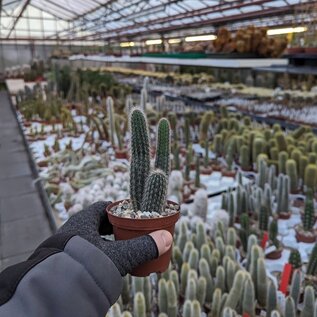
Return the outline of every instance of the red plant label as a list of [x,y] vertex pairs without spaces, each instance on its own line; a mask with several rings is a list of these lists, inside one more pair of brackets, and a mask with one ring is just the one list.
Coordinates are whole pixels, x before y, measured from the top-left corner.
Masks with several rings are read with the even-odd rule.
[[289,283],[292,271],[292,265],[290,263],[286,263],[283,270],[281,280],[279,289],[282,293],[286,295],[287,290]]

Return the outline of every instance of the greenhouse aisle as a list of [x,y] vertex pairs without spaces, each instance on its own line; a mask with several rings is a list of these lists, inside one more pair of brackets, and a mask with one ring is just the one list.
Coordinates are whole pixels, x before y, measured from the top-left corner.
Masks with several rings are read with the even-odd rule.
[[7,93],[0,91],[0,271],[6,267],[26,259],[39,244],[52,233],[45,211],[38,192],[33,183],[34,180],[28,158],[27,152],[17,122],[11,109]]

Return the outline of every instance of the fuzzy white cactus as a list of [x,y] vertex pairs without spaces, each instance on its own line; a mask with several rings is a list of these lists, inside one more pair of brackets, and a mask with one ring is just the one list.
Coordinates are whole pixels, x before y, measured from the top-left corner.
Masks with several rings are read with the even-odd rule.
[[201,217],[204,221],[206,221],[208,208],[208,196],[206,190],[202,189],[198,189],[196,193],[195,192],[194,201],[192,209],[192,215]]

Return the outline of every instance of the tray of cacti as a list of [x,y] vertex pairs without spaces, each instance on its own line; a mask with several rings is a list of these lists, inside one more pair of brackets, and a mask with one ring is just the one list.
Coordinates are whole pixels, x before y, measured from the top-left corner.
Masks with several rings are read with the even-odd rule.
[[314,229],[314,225],[316,221],[315,215],[314,204],[313,194],[311,190],[309,190],[306,196],[305,203],[304,213],[302,217],[302,223],[295,227],[297,241],[307,243],[314,243],[316,240],[316,233]]
[[[150,233],[154,231],[163,229],[169,231],[173,236],[175,224],[178,220],[180,215],[180,208],[178,204],[166,200],[167,194],[168,179],[170,168],[170,126],[168,120],[164,118],[160,120],[158,125],[157,142],[157,149],[155,161],[155,167],[151,171],[150,162],[150,148],[148,126],[145,115],[141,110],[136,108],[131,113],[130,118],[131,140],[130,177],[130,199],[115,202],[109,205],[106,210],[110,221],[113,226],[114,235],[116,240],[124,240],[133,238]],[[133,271],[131,275],[140,276],[146,276],[153,272],[164,272],[168,267],[172,251],[171,248],[168,252],[156,259],[148,262],[140,266]]]

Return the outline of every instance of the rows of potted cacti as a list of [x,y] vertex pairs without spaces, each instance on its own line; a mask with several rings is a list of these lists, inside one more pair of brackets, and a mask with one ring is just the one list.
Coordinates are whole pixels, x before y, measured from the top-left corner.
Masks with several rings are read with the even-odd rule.
[[[176,197],[178,202],[182,202],[187,187],[193,195],[194,203],[189,208],[190,222],[185,218],[176,228],[172,262],[167,271],[163,272],[169,261],[168,254],[164,264],[154,270],[161,271],[161,275],[142,278],[126,277],[124,291],[118,304],[113,307],[109,315],[113,316],[145,316],[153,312],[165,316],[200,316],[203,311],[213,316],[231,316],[246,314],[251,317],[265,313],[269,316],[297,316],[300,310],[303,316],[314,316],[315,295],[312,286],[316,281],[316,247],[312,250],[309,262],[303,265],[294,250],[289,261],[300,270],[294,272],[289,292],[295,296],[287,297],[285,307],[281,304],[284,296],[276,292],[281,280],[278,273],[276,278],[266,272],[266,258],[277,259],[284,248],[280,239],[277,219],[292,218],[291,189],[307,195],[303,211],[303,224],[299,226],[297,232],[310,232],[314,235],[314,195],[316,188],[316,175],[315,138],[307,128],[302,128],[291,134],[283,132],[277,125],[271,128],[256,124],[238,115],[230,115],[223,107],[220,114],[208,112],[202,115],[178,117],[174,112],[152,114],[148,119],[152,124],[148,125],[146,116],[149,106],[145,85],[141,105],[145,110],[133,109],[130,116],[130,132],[123,136],[123,121],[118,128],[119,120],[109,97],[106,117],[109,145],[126,144],[126,135],[131,141],[131,159],[130,173],[114,174],[110,171],[115,161],[109,160],[109,150],[101,144],[101,133],[96,126],[99,106],[83,121],[83,129],[92,127],[92,133],[86,132],[84,143],[91,142],[92,148],[99,146],[93,154],[89,148],[73,149],[70,143],[62,151],[56,140],[53,150],[47,146],[44,151],[49,166],[42,171],[49,174],[48,188],[53,202],[56,206],[63,195],[64,205],[71,213],[98,199],[120,200],[108,208],[108,213],[115,228],[116,239],[128,238],[162,228],[166,228],[166,224],[155,225],[163,220],[173,220],[168,228],[171,232],[179,214],[178,206],[173,203],[166,204],[167,194]],[[243,162],[256,172],[254,184],[244,184],[240,171],[237,176],[238,186],[223,195],[222,209],[215,212],[209,218],[207,193],[204,188],[200,174],[204,168],[220,169],[224,175],[234,168],[238,169]],[[200,135],[202,158],[192,150]],[[143,275],[154,269],[151,262],[149,267],[140,268],[133,273]],[[140,222],[151,222],[145,231],[137,230]],[[159,169],[150,172],[151,156],[155,157],[154,166]],[[104,187],[113,187],[112,193],[103,191]],[[151,142],[153,131],[157,134],[156,142]],[[210,150],[216,153],[216,159],[210,159]],[[134,107],[129,100],[127,106],[130,110]],[[159,119],[164,113],[168,119]],[[172,141],[170,146],[170,128],[172,135]],[[169,169],[172,170],[168,183]],[[173,155],[171,163],[170,147]],[[198,215],[204,222],[197,220]],[[154,143],[154,150],[149,150]]]
[[292,277],[288,282],[287,293],[279,291],[281,281],[267,273],[263,251],[259,245],[257,237],[251,234],[247,241],[247,251],[244,257],[237,256],[236,246],[239,239],[234,228],[226,229],[223,223],[218,223],[212,238],[206,231],[204,225],[201,221],[195,223],[184,219],[177,227],[173,252],[172,262],[168,270],[161,274],[143,278],[129,276],[125,277],[123,291],[118,303],[113,306],[107,316],[128,316],[132,313],[134,317],[147,316],[153,314],[161,316],[202,316],[203,312],[210,316],[260,316],[264,315],[269,316],[316,316],[317,310],[315,292],[308,274],[316,274],[316,246],[310,257],[305,276],[301,269],[294,269]]

